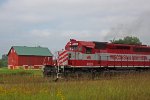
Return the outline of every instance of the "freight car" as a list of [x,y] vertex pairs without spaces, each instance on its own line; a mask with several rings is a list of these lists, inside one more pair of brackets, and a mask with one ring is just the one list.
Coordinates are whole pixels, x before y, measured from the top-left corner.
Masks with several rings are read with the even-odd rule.
[[[66,44],[65,49],[58,52],[58,57],[56,62],[54,66],[48,67],[51,71],[49,72],[52,74],[56,73],[58,75],[57,76],[61,74],[66,75],[69,73],[76,73],[80,72],[89,73],[99,73],[105,70],[145,70],[150,69],[150,47],[146,45],[135,45],[119,44],[115,44],[106,42],[86,41],[78,41],[73,39],[69,39],[71,40]],[[46,71],[48,70],[44,70],[44,73],[48,72]]]

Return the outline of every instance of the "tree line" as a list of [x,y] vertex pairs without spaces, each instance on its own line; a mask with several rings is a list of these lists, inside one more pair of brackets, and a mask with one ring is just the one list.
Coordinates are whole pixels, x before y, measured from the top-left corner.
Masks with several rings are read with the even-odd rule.
[[142,43],[138,37],[131,36],[127,36],[122,39],[114,40],[110,40],[111,43],[119,44],[123,44],[136,45],[142,45]]
[[7,67],[8,62],[7,58],[8,59],[7,55],[5,54],[3,54],[1,59],[0,60],[0,67]]

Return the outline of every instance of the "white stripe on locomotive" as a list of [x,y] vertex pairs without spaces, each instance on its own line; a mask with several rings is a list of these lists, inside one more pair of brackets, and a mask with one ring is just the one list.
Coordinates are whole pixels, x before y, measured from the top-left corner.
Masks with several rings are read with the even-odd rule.
[[58,54],[58,65],[67,65],[68,63],[68,55],[67,51],[59,51]]
[[122,54],[108,53],[102,53],[88,54],[83,53],[79,52],[69,52],[67,53],[71,54],[71,56],[70,60],[97,60],[108,61],[106,60],[111,61],[150,61],[150,55],[138,54]]

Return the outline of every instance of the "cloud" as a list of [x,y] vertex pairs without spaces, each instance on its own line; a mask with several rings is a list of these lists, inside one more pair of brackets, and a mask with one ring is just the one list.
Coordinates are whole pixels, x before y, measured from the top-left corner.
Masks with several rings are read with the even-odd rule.
[[51,35],[53,35],[47,30],[40,30],[34,29],[36,30],[32,30],[30,33],[31,35],[39,37],[44,37],[45,38]]
[[141,39],[142,41],[143,42],[148,44],[149,40],[147,37],[148,35],[149,37],[150,25],[150,21],[149,19],[150,15],[150,11],[146,12],[148,11],[141,13],[138,17],[130,22],[127,22],[121,23],[114,27],[112,27],[105,37],[105,39],[109,39],[113,40],[110,38],[114,37],[114,39],[122,38],[126,36],[135,36]]
[[134,0],[130,1],[126,0],[71,0],[6,0],[2,2],[0,2],[0,41],[1,39],[0,47],[0,55],[3,53],[7,53],[7,49],[8,49],[13,45],[23,45],[32,46],[39,45],[48,47],[52,50],[58,50],[64,47],[65,43],[71,38],[82,40],[95,41],[108,41],[115,37],[121,37],[127,35],[135,35],[141,38],[143,42],[148,43],[150,42],[148,38],[149,34],[149,18],[150,0]]

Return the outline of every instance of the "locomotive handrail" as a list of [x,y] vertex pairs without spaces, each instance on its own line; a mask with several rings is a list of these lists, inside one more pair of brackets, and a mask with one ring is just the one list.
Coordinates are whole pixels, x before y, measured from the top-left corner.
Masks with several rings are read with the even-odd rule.
[[107,68],[109,64],[108,63],[108,57],[110,56],[106,56],[107,58]]
[[134,58],[132,63],[133,67],[135,67],[134,64],[135,63],[134,60]]
[[100,57],[100,68],[101,66],[101,55]]
[[144,59],[144,68],[145,66],[145,57]]
[[127,56],[127,68],[129,64],[128,60],[129,58]]
[[114,59],[114,67],[117,67],[115,66],[116,58],[114,58]]

